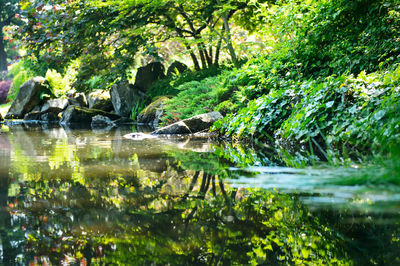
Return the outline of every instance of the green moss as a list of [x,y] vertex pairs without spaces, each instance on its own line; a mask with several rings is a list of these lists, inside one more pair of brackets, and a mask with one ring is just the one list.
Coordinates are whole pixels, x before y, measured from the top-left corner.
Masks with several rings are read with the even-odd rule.
[[166,96],[158,96],[160,97],[156,97],[154,101],[143,110],[140,115],[145,116],[155,116],[156,113],[160,106],[161,105],[170,99]]

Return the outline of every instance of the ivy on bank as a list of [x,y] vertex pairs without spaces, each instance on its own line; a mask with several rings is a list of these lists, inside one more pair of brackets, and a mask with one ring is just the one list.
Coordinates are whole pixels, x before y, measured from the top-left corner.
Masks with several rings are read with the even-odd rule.
[[[312,142],[325,148],[356,147],[360,150],[379,149],[383,143],[397,143],[400,138],[400,119],[398,115],[400,110],[400,65],[391,70],[384,72],[376,72],[369,74],[362,72],[356,77],[352,75],[330,76],[324,79],[289,82],[280,82],[279,86],[272,86],[268,93],[249,101],[246,107],[239,110],[237,114],[228,115],[224,120],[214,126],[227,136],[238,138],[249,138],[264,141],[271,139],[289,140],[304,143]],[[252,87],[247,87],[242,91],[252,90]]]

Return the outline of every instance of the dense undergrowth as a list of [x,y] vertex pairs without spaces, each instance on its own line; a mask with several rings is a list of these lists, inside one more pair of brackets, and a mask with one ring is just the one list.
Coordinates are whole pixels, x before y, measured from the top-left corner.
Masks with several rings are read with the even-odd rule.
[[[278,37],[272,52],[250,60],[240,68],[227,71],[213,78],[213,84],[207,79],[181,85],[178,95],[167,104],[166,116],[170,120],[175,115],[183,113],[182,118],[195,114],[200,109],[205,112],[212,108],[227,115],[224,120],[217,123],[214,128],[220,131],[222,135],[237,139],[249,139],[259,142],[272,142],[287,143],[293,147],[308,147],[313,152],[320,153],[328,158],[327,151],[334,150],[344,155],[348,153],[382,153],[399,144],[400,134],[400,98],[399,94],[400,54],[397,33],[400,28],[400,8],[394,0],[383,3],[376,1],[358,0],[360,1],[306,1],[300,4],[290,1],[283,5],[277,5],[270,9],[270,31]],[[201,107],[194,99],[203,99],[208,108]]]
[[[400,121],[398,114],[400,110],[399,80],[400,66],[391,70],[367,74],[363,72],[356,76],[351,75],[331,76],[321,79],[301,81],[283,82],[272,85],[268,93],[249,101],[249,103],[235,114],[229,115],[215,126],[228,136],[241,138],[245,137],[261,140],[277,138],[295,141],[299,143],[306,143],[310,141],[319,145],[328,145],[333,148],[342,148],[343,146],[356,147],[362,150],[373,148],[379,149],[380,143],[397,142],[400,136]],[[248,87],[237,93],[248,94],[255,88]]]

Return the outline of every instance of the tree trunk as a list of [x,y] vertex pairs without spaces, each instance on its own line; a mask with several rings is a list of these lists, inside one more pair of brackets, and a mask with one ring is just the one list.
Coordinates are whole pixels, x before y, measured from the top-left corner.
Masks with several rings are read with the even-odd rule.
[[202,68],[205,69],[207,68],[207,65],[205,57],[204,52],[200,44],[198,43],[197,45],[200,57],[202,64]]
[[234,63],[235,67],[239,67],[239,63],[234,49],[233,46],[231,38],[231,34],[229,25],[228,21],[227,16],[225,13],[222,18],[223,18],[223,23],[226,36],[226,39],[227,47],[233,63]]
[[216,49],[214,62],[214,66],[218,66],[217,67],[219,66],[219,61],[220,51],[222,43],[222,38],[220,38],[217,45]]
[[190,55],[194,64],[195,70],[198,71],[200,70],[200,66],[196,56],[193,52],[190,52]]
[[[205,46],[203,42],[202,45],[204,52],[208,67],[211,67],[212,65],[212,51],[213,50],[209,49],[211,52],[211,57],[207,50],[206,46]],[[212,48],[211,46],[210,48]]]
[[182,38],[183,42],[183,43],[185,47],[189,53],[192,59],[194,66],[195,70],[198,71],[200,70],[200,66],[196,56],[193,52],[190,46],[185,40],[185,38],[181,29],[177,28],[175,28],[177,33],[180,38]]
[[2,29],[0,29],[0,72],[3,71],[7,71],[7,55],[5,51],[5,47],[4,45]]

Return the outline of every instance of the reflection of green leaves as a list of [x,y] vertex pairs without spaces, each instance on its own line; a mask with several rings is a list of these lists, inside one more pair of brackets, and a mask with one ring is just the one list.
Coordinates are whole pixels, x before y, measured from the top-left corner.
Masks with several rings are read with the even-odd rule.
[[[119,264],[147,264],[151,263],[166,264],[214,264],[218,261],[223,264],[271,263],[280,259],[285,263],[302,263],[309,262],[328,263],[333,260],[342,261],[340,250],[332,246],[326,247],[320,244],[324,241],[337,242],[329,229],[322,226],[297,202],[288,196],[257,190],[239,190],[231,188],[221,179],[228,176],[230,163],[215,154],[178,151],[168,151],[173,159],[181,163],[177,169],[173,163],[162,175],[139,169],[139,155],[133,155],[128,160],[131,166],[127,169],[101,168],[102,164],[113,158],[113,153],[103,153],[108,148],[94,149],[91,157],[101,159],[95,167],[91,167],[91,158],[77,158],[59,151],[64,143],[57,143],[51,162],[41,162],[39,168],[26,170],[27,179],[19,195],[20,201],[13,206],[13,212],[24,218],[28,239],[27,252],[47,254],[53,264],[59,264],[65,253],[73,259],[89,260],[94,264],[104,262]],[[74,164],[62,164],[61,160],[81,162],[80,182],[74,179]],[[73,150],[76,155],[80,150]]]

